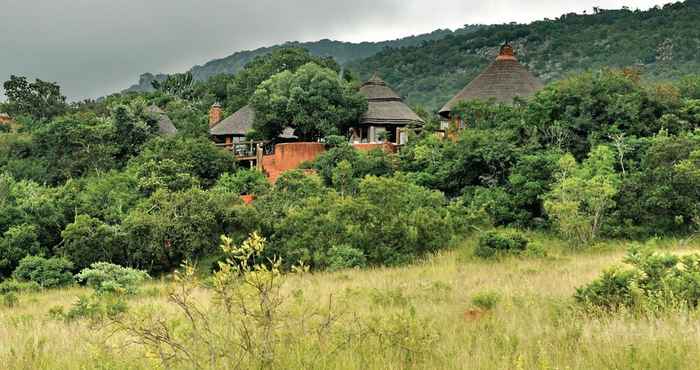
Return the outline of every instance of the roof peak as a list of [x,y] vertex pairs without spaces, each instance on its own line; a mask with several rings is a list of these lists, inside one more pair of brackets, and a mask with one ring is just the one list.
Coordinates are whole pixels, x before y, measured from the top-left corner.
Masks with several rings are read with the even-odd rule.
[[514,49],[510,44],[509,42],[505,42],[501,47],[499,53],[499,54],[496,59],[497,60],[517,60]]
[[370,79],[366,81],[363,85],[378,85],[385,86],[387,85],[385,81],[380,77],[378,71],[375,71]]

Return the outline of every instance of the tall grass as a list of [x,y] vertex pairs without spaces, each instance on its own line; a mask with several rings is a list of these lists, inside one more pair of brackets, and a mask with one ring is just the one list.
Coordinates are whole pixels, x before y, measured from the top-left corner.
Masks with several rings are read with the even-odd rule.
[[[550,257],[541,259],[508,259],[497,261],[482,261],[470,257],[471,240],[458,249],[440,253],[412,266],[290,276],[284,288],[288,296],[314,303],[324,303],[332,296],[340,312],[331,347],[312,339],[313,334],[296,327],[292,334],[298,338],[281,344],[276,354],[275,368],[351,369],[397,369],[414,368],[437,369],[693,369],[700,363],[700,329],[698,313],[678,310],[644,316],[629,312],[604,315],[587,314],[578,308],[572,298],[575,288],[593,280],[601,271],[625,258],[624,242],[602,243],[591,251],[569,252],[567,246],[553,240],[539,239],[550,250]],[[127,335],[93,327],[89,321],[66,322],[49,317],[49,308],[58,305],[68,308],[80,294],[89,294],[85,289],[70,289],[20,294],[14,307],[0,307],[0,369],[152,369],[160,366],[157,354],[148,352]],[[157,308],[166,319],[175,313],[165,302],[164,281],[144,289],[149,293],[130,300],[131,311],[146,307]],[[682,248],[674,248],[675,242],[658,243],[679,253],[687,253],[700,246],[698,242],[684,244]],[[204,305],[209,304],[210,292],[203,289],[197,292],[197,301]]]

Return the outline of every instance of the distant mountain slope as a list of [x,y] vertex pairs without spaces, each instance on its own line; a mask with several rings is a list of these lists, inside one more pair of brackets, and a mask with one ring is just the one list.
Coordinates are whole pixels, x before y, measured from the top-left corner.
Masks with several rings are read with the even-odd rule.
[[[200,66],[195,66],[190,70],[195,80],[202,81],[219,74],[234,74],[249,62],[257,56],[267,54],[274,50],[285,47],[301,47],[307,49],[315,56],[331,56],[342,65],[352,61],[367,58],[387,48],[397,48],[420,45],[425,42],[441,39],[445,36],[470,32],[480,28],[482,26],[475,25],[466,27],[454,32],[450,30],[437,30],[430,33],[388,41],[355,43],[336,41],[326,39],[314,42],[289,42],[284,44],[261,48],[250,51],[240,51],[224,58],[212,60]],[[168,75],[145,73],[140,76],[139,83],[123,91],[152,91],[151,81],[156,80],[164,80]]]
[[544,81],[558,79],[569,73],[591,69],[636,66],[642,70],[646,78],[659,79],[671,78],[690,73],[700,73],[700,0],[690,0],[645,11],[595,9],[595,14],[586,15],[568,14],[554,20],[544,20],[525,25],[517,24],[495,25],[482,28],[473,32],[451,35],[416,46],[384,50],[364,60],[349,62],[348,67],[359,73],[361,77],[368,78],[375,70],[412,104],[436,110],[462,88],[492,61],[502,43],[507,40],[512,41],[516,48],[519,59]]

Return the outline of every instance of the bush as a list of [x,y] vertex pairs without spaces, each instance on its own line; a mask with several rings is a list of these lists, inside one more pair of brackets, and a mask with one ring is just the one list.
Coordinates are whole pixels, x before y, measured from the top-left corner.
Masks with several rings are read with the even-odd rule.
[[270,183],[263,173],[259,171],[251,169],[246,169],[244,170],[240,170],[232,174],[226,173],[221,176],[217,182],[214,188],[216,190],[228,192],[240,195],[254,195],[258,196],[263,195],[269,191],[270,187]]
[[35,292],[40,290],[41,286],[37,283],[32,281],[24,282],[18,281],[14,279],[9,279],[11,280],[6,280],[0,283],[0,294],[14,293],[25,292]]
[[614,267],[603,272],[601,276],[586,286],[576,289],[575,298],[578,302],[587,304],[604,309],[617,309],[623,307],[629,307],[633,305],[634,301],[633,297],[634,281],[639,278],[639,271],[633,270],[625,270],[618,267]]
[[632,267],[625,269],[619,267],[615,267],[606,271],[597,279],[585,286],[578,288],[574,296],[577,302],[605,310],[615,310],[623,307],[641,309],[661,310],[681,305],[691,308],[697,308],[700,301],[700,255],[677,256],[669,254],[661,254],[639,247],[631,247],[625,262]]
[[159,190],[137,207],[131,210],[124,220],[121,226],[126,238],[125,258],[124,265],[131,266],[152,272],[167,272],[180,265],[183,260],[201,258],[215,252],[217,237],[225,231],[233,212],[235,195],[216,192],[209,192],[194,188],[183,192],[171,192]]
[[128,268],[113,264],[104,262],[93,263],[89,268],[83,269],[80,273],[76,275],[77,280],[95,289],[97,293],[118,293],[135,294],[138,288],[145,280],[149,279],[149,275],[144,271]]
[[483,258],[491,258],[506,255],[519,255],[526,251],[529,241],[520,233],[516,231],[489,231],[481,235],[477,246],[474,252],[476,256]]
[[28,224],[23,224],[10,227],[0,240],[0,278],[9,276],[16,267],[21,259],[28,255],[35,255],[44,252],[41,247],[38,238],[36,226]]
[[61,306],[52,307],[49,311],[50,317],[70,322],[81,319],[88,319],[94,322],[98,322],[108,318],[113,318],[128,311],[128,307],[123,297],[111,295],[107,296],[97,295],[92,296],[79,296],[77,300],[71,308],[66,313]]
[[27,256],[21,260],[17,268],[13,274],[14,278],[23,281],[34,282],[45,288],[51,288],[67,286],[74,282],[73,276],[70,271],[73,267],[72,263],[66,259],[54,257],[50,258],[45,258],[37,256]]
[[328,253],[328,269],[332,271],[359,267],[361,268],[366,266],[366,257],[362,251],[347,245],[332,246]]
[[[270,218],[270,253],[282,257],[286,264],[302,261],[317,269],[328,268],[332,256],[333,263],[338,262],[342,266],[348,258],[359,263],[359,253],[340,246],[350,246],[363,254],[370,265],[396,265],[408,262],[419,256],[446,247],[452,240],[460,223],[453,220],[453,215],[443,194],[414,185],[398,175],[390,178],[368,176],[359,183],[357,192],[355,196],[342,195],[332,190],[304,198],[296,198],[282,211],[263,212],[268,204],[272,210],[275,205],[279,208],[282,202],[268,203],[276,198],[259,200],[255,206],[262,209],[261,213]],[[274,212],[280,212],[274,218]]]
[[478,308],[484,310],[491,310],[496,307],[501,298],[499,294],[494,292],[482,292],[475,294],[472,298],[472,304]]
[[125,237],[119,226],[115,226],[109,225],[95,218],[85,215],[79,215],[75,217],[75,222],[67,226],[62,233],[63,241],[63,245],[58,249],[60,253],[75,264],[76,269],[81,269],[86,267],[95,262],[104,261],[116,262],[124,260],[124,251]]

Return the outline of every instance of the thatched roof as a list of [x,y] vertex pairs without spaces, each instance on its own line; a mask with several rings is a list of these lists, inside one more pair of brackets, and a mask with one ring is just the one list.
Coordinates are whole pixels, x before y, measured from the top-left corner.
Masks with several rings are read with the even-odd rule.
[[152,105],[146,108],[146,112],[152,114],[157,121],[158,129],[159,133],[163,135],[173,135],[177,133],[177,130],[173,123],[170,119],[165,113],[165,112],[155,105]]
[[[255,110],[250,105],[246,105],[227,118],[210,128],[210,135],[215,136],[239,136],[244,137],[248,132],[252,130],[255,119]],[[295,129],[288,127],[277,137],[284,139],[295,139],[299,138],[295,134]]]
[[255,111],[251,106],[247,105],[210,128],[210,135],[215,136],[244,136],[252,129],[255,118]]
[[360,93],[364,95],[368,101],[368,111],[360,118],[360,124],[365,125],[423,125],[424,121],[407,105],[402,101],[404,100],[380,78],[375,74],[371,79],[364,83],[360,89]]
[[499,55],[493,63],[447,103],[440,111],[441,116],[449,117],[451,111],[459,102],[472,100],[493,101],[504,104],[512,104],[515,97],[529,98],[544,87],[542,82],[516,60],[513,49],[508,43],[501,47]]

